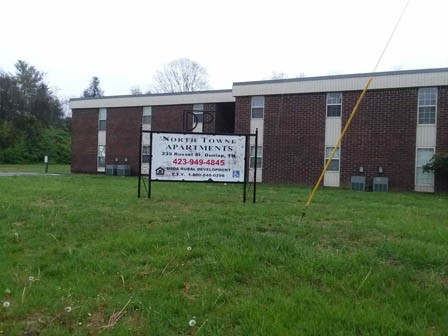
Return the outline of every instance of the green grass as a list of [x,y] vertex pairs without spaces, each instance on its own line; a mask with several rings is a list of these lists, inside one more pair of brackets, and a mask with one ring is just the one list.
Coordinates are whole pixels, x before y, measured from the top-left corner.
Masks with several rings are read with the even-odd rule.
[[[364,193],[332,189],[321,189],[302,222],[299,217],[311,189],[292,186],[258,185],[258,204],[241,203],[242,185],[153,183],[153,199],[136,198],[137,179],[101,176],[66,175],[62,176],[36,176],[0,177],[0,330],[6,335],[97,335],[269,335],[444,335],[448,329],[448,196],[411,193]],[[188,325],[190,319],[197,321],[194,327]],[[2,307],[5,301],[11,302],[9,308]]]
[[[39,164],[0,164],[0,172],[15,172],[36,173],[45,173],[45,166],[44,162]],[[51,164],[51,162],[48,166],[48,173],[66,174],[70,173],[70,165],[56,164]]]

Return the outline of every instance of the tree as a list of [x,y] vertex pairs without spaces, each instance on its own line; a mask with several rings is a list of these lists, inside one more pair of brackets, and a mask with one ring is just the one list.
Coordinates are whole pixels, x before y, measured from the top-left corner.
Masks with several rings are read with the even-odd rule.
[[423,171],[426,172],[431,172],[443,175],[448,175],[448,153],[444,153],[442,152],[440,153],[434,154],[430,161],[426,164],[423,167]]
[[131,87],[130,91],[131,95],[141,95],[143,94],[139,86],[134,86],[132,87]]
[[100,81],[98,77],[94,76],[91,81],[88,88],[83,91],[83,96],[81,97],[88,98],[92,98],[101,97],[104,95],[104,91],[100,89]]
[[17,82],[18,86],[22,93],[25,101],[24,109],[28,111],[30,110],[30,107],[37,93],[37,89],[43,82],[43,78],[44,76],[42,72],[38,71],[35,67],[30,65],[23,60],[19,60],[15,65],[16,71],[15,78]]
[[436,186],[438,185],[441,190],[445,190],[448,186],[448,152],[440,152],[433,155],[433,156],[429,162],[423,166],[423,172],[430,172],[434,173],[435,177],[435,182]]
[[24,105],[24,101],[22,93],[15,78],[7,73],[0,72],[0,120],[9,121],[14,120],[17,115],[22,109]]
[[[57,152],[54,148],[70,142],[70,130],[65,122],[62,105],[58,97],[52,92],[44,81],[44,74],[20,59],[15,65],[16,71],[14,75],[8,73],[0,72],[0,163],[26,163],[40,161],[44,153],[53,152],[54,159],[66,162],[71,150],[65,150],[65,155],[60,154],[61,150]],[[53,137],[54,141],[44,140],[50,138],[47,134],[57,134]],[[64,142],[60,141],[63,136]],[[51,133],[50,130],[56,130]]]
[[23,60],[19,60],[15,65],[16,71],[14,75],[2,72],[0,72],[0,121],[11,121],[15,124],[20,116],[28,113],[34,116],[38,122],[46,126],[52,125],[55,126],[60,125],[61,119],[63,119],[63,111],[62,106],[59,100],[44,81],[44,74]]
[[35,115],[45,126],[56,125],[60,125],[62,120],[64,116],[64,112],[60,100],[54,96],[52,92],[45,83],[40,83],[37,88],[36,94],[31,106],[31,114]]
[[206,69],[199,64],[187,58],[182,58],[173,61],[164,66],[162,70],[156,72],[154,76],[154,86],[153,91],[159,93],[188,92],[209,89],[208,76]]
[[270,79],[275,80],[280,79],[284,79],[288,78],[288,75],[284,72],[279,72],[273,71],[271,74]]

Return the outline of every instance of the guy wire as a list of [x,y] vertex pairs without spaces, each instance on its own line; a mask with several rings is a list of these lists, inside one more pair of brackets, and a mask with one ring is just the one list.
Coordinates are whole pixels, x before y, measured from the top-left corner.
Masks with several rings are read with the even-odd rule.
[[368,89],[373,78],[373,75],[376,71],[400,23],[404,15],[411,0],[408,0],[405,5],[395,25],[375,66],[371,74],[368,79],[366,84],[355,106],[352,111],[346,124],[327,162],[322,171],[320,176],[317,181],[312,191],[309,196],[307,201],[303,209],[299,222],[300,224],[303,219],[309,206],[310,206],[324,176],[343,139],[350,125],[352,120],[356,114],[360,104],[364,97],[366,92]]

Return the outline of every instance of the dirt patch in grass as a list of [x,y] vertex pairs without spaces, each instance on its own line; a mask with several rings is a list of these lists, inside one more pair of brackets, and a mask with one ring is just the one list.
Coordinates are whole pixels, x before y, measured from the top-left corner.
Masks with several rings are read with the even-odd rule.
[[448,291],[448,275],[443,274],[439,274],[437,278],[438,278],[440,284]]
[[89,317],[86,326],[90,335],[94,335],[98,334],[101,330],[102,327],[106,325],[106,322],[107,318],[105,314],[104,307],[100,307],[99,310],[96,311],[92,313],[89,313]]
[[290,230],[281,226],[279,226],[268,224],[270,225],[264,226],[258,226],[255,228],[257,232],[269,235],[269,234],[274,235],[286,235],[290,233]]
[[51,322],[51,318],[48,316],[40,312],[35,312],[37,313],[34,313],[28,317],[23,322],[23,333],[24,335],[35,336],[40,335],[47,327]]
[[46,207],[53,207],[55,204],[54,200],[50,199],[46,200],[45,199],[41,200],[31,203],[32,206],[48,208]]

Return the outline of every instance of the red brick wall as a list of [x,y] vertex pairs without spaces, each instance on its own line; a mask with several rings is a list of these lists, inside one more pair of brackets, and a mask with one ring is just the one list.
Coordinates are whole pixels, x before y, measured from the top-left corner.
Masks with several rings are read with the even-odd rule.
[[138,174],[139,150],[140,129],[143,109],[142,107],[123,107],[121,108],[107,108],[107,115],[106,138],[106,164],[115,164],[115,158],[119,159],[118,164],[125,164],[124,158],[127,158],[131,168],[131,174]]
[[71,169],[72,172],[93,173],[97,173],[97,160],[98,138],[98,109],[74,109],[72,112],[72,141],[71,152],[72,156]]
[[235,104],[235,133],[250,133],[250,124],[251,116],[250,112],[251,106],[251,97],[237,97]]
[[159,106],[152,106],[152,123],[151,127],[153,131],[167,131],[180,132],[184,131],[184,110],[193,110],[193,105],[181,105]]
[[[418,90],[414,88],[404,89],[372,90],[367,92],[341,146],[341,185],[349,186],[352,175],[359,175],[359,167],[362,166],[368,181],[378,175],[378,166],[382,166],[385,171],[382,176],[389,177],[389,189],[414,190],[415,152],[416,141],[417,107]],[[361,92],[343,92],[343,104],[342,125],[344,126]]]
[[[373,90],[368,91],[352,124],[342,144],[341,153],[341,186],[349,186],[351,176],[359,174],[359,167],[363,166],[365,174],[369,180],[377,174],[378,165],[383,167],[385,176],[389,178],[389,185],[392,190],[414,190],[416,128],[418,88]],[[312,93],[265,96],[263,181],[274,183],[294,183],[311,185],[315,183],[323,167],[324,157],[326,93]],[[106,162],[112,165],[116,156],[121,160],[127,156],[133,173],[137,173],[139,132],[143,107],[134,108],[109,108],[107,117]],[[92,173],[97,172],[98,118],[98,109],[74,109],[72,113],[72,171]],[[184,131],[184,110],[192,110],[192,105],[152,106],[152,131]],[[438,94],[437,127],[437,152],[448,152],[448,87],[440,87]],[[251,97],[237,97],[235,104],[235,133],[248,133],[250,129],[250,113]],[[361,91],[343,92],[342,124],[344,125]],[[436,177],[436,191],[447,190],[448,186],[446,178]],[[216,125],[204,127],[204,131],[214,132]],[[204,104],[204,109],[215,109],[215,104]]]
[[[184,111],[192,111],[194,105],[176,105],[172,106],[152,106],[152,130],[157,131],[167,131],[180,132],[184,131]],[[219,115],[214,113],[214,118],[211,123],[203,125],[203,132],[207,132],[212,133],[216,131],[217,126],[217,122],[219,122]],[[217,104],[213,103],[204,103],[204,111],[209,111],[218,112]],[[187,123],[191,128],[192,120],[191,115],[187,115]],[[206,121],[209,117],[205,115],[204,118]]]
[[[346,187],[350,185],[351,176],[359,175],[359,166],[364,167],[364,174],[370,182],[375,175],[389,177],[389,187],[393,190],[414,190],[418,87],[401,89],[373,90],[368,91],[342,143],[341,154],[341,185]],[[280,183],[314,184],[323,168],[324,160],[326,101],[326,93],[314,93],[310,94],[297,94],[265,96],[263,182]],[[448,151],[448,87],[439,88],[437,151]],[[247,133],[250,128],[250,97],[237,97],[235,107],[235,133]],[[343,92],[342,127],[344,126],[359,96],[362,91]],[[445,180],[438,178],[435,183],[439,190],[446,189]],[[382,166],[384,170],[383,175],[378,175],[378,166]]]
[[317,180],[323,164],[325,128],[325,94],[319,93],[317,94],[283,95],[265,96],[265,107],[263,153],[263,182],[285,183],[312,184]]

